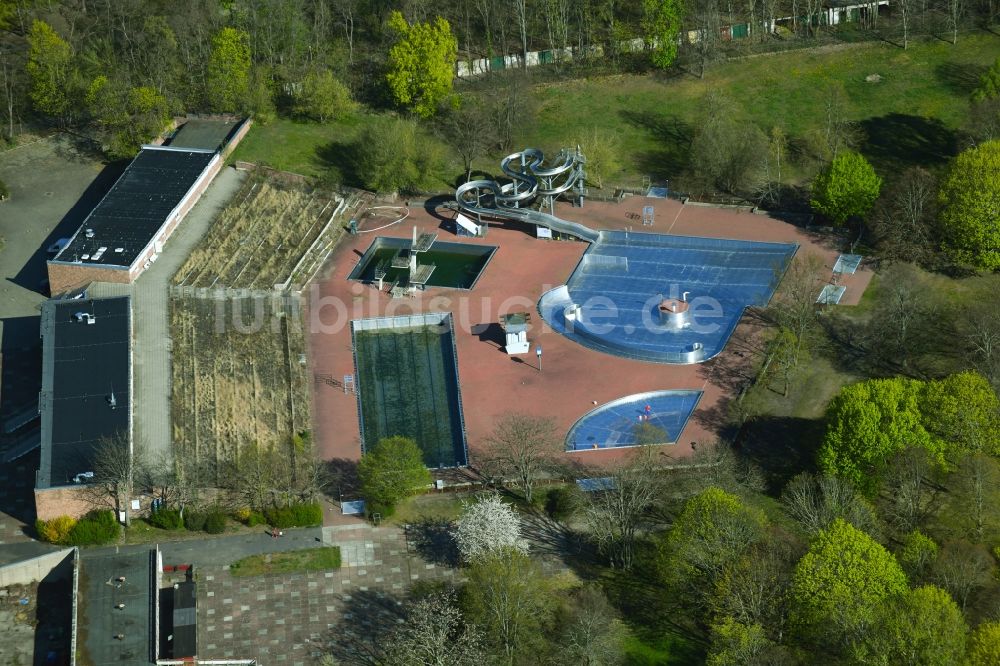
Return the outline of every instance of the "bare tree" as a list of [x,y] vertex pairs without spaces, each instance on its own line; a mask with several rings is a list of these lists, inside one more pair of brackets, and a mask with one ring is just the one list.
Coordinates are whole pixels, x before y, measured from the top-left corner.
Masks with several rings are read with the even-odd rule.
[[101,439],[94,450],[93,459],[93,483],[91,487],[98,502],[105,505],[109,500],[115,508],[117,516],[125,515],[127,526],[131,520],[129,508],[136,480],[140,476],[144,463],[141,449],[133,448],[133,442],[127,432],[123,431],[114,435]]
[[552,469],[555,457],[561,450],[557,429],[553,419],[533,416],[519,413],[511,413],[500,418],[496,424],[493,432],[486,441],[485,467],[503,479],[513,478],[516,486],[520,488],[526,501],[531,504],[534,487],[539,478]]
[[905,533],[911,531],[928,520],[941,506],[943,488],[937,481],[938,469],[927,450],[920,447],[911,447],[897,454],[890,463],[885,476],[883,497],[881,502],[882,514],[890,525],[899,532]]
[[441,132],[450,145],[459,155],[463,161],[467,180],[471,179],[472,163],[485,153],[490,146],[496,143],[494,127],[482,120],[488,113],[481,97],[466,95],[461,98],[461,105],[456,109],[451,110],[441,116],[439,128]]
[[385,639],[385,659],[380,662],[386,666],[479,666],[482,662],[485,649],[482,635],[477,629],[466,624],[453,594],[447,593],[434,593],[410,604],[407,609],[405,621]]
[[822,258],[815,254],[799,254],[789,265],[766,311],[767,317],[781,328],[788,329],[794,336],[794,346],[792,364],[796,365],[803,348],[809,345],[818,327],[819,322],[816,301],[823,284],[821,276],[825,267]]
[[520,34],[522,50],[522,69],[527,69],[528,65],[527,61],[528,49],[528,23],[527,0],[512,0]]
[[935,176],[918,166],[905,172],[895,184],[886,191],[871,221],[872,231],[883,255],[886,259],[918,262],[925,261],[932,252],[931,223],[935,216],[937,185]]
[[354,24],[355,18],[354,13],[356,5],[356,0],[333,0],[333,5],[340,15],[341,21],[348,47],[348,63],[353,65],[354,45]]
[[966,0],[945,0],[944,7],[947,17],[949,27],[952,34],[952,44],[957,44],[957,37],[959,28],[966,11]]
[[878,529],[878,521],[873,508],[860,495],[850,483],[836,477],[824,475],[816,476],[806,473],[802,473],[793,478],[785,487],[781,499],[788,513],[810,533],[814,534],[827,528],[835,519],[840,518],[860,529],[870,533]]
[[787,593],[795,561],[801,556],[799,544],[782,541],[766,541],[755,546],[742,558],[724,573],[724,578],[717,587],[712,606],[717,615],[731,617],[745,625],[761,624],[775,634],[780,635],[787,623],[789,597]]
[[974,545],[963,541],[945,543],[931,567],[931,579],[950,593],[965,611],[970,598],[976,590],[990,583],[993,560],[983,547]]
[[586,514],[592,535],[601,551],[608,556],[612,566],[628,569],[632,566],[636,540],[646,514],[657,498],[660,487],[658,452],[652,447],[639,448],[631,459],[608,474],[602,471],[600,475],[607,479],[605,486],[591,496]]
[[718,44],[721,38],[720,9],[718,0],[687,0],[687,20],[693,28],[694,38],[694,43],[691,45],[699,64],[699,78],[703,78],[708,64],[718,53]]
[[558,640],[558,648],[562,663],[569,665],[598,666],[607,666],[620,663],[623,655],[623,641],[628,631],[597,585],[586,585],[573,593],[570,607],[560,622],[561,631]]
[[968,347],[972,357],[973,363],[977,370],[991,382],[995,388],[1000,388],[1000,310],[995,301],[989,300],[972,307],[966,315],[967,327],[966,338]]

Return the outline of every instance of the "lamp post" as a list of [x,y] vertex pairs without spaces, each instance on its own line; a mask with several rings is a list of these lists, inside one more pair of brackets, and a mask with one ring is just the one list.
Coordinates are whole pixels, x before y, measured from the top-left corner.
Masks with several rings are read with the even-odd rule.
[[538,369],[540,373],[542,369],[542,349],[540,345],[536,347],[536,355],[538,363]]

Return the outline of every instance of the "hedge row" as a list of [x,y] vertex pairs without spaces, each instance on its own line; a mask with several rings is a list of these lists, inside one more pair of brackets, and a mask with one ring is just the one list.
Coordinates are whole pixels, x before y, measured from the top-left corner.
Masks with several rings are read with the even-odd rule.
[[149,515],[148,522],[152,525],[161,529],[176,530],[185,528],[189,531],[204,531],[211,534],[218,534],[225,531],[227,519],[226,514],[219,509],[212,509],[206,512],[202,512],[190,510],[184,512],[183,517],[180,511],[173,509],[161,509]]
[[96,510],[88,513],[81,520],[76,520],[68,516],[60,516],[49,521],[36,520],[36,530],[41,539],[54,544],[70,546],[103,545],[117,540],[122,530],[112,510]]
[[269,525],[280,529],[294,527],[308,527],[321,525],[323,521],[323,512],[320,503],[298,503],[283,507],[276,507],[265,510],[264,515]]

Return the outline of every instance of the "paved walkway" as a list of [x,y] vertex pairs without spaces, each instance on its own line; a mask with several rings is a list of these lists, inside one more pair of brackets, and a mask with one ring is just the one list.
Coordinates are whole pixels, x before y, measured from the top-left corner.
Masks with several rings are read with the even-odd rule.
[[231,168],[224,168],[167,242],[164,253],[138,279],[133,286],[101,284],[91,290],[94,295],[117,295],[130,293],[133,299],[134,343],[134,415],[137,441],[145,444],[154,458],[169,459],[172,455],[170,413],[171,343],[169,335],[169,310],[168,287],[172,277],[240,186],[246,175]]

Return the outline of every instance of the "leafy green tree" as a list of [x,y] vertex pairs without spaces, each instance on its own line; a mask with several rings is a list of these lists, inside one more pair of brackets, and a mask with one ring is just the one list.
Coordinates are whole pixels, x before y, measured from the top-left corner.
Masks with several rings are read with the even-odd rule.
[[582,137],[578,138],[575,143],[580,146],[583,153],[586,157],[586,175],[588,182],[594,182],[598,188],[603,188],[603,181],[618,172],[621,168],[621,144],[617,133],[594,127]]
[[431,476],[424,464],[422,452],[413,439],[398,436],[381,439],[370,451],[364,454],[358,465],[358,474],[361,484],[361,491],[366,501],[369,513],[380,513],[384,517],[392,514],[397,503],[406,497],[416,493],[431,482]]
[[206,75],[206,99],[211,110],[218,112],[235,112],[244,110],[247,100],[251,74],[251,56],[247,32],[231,27],[225,27],[212,38],[212,49],[208,59]]
[[154,88],[146,86],[123,89],[115,85],[103,74],[93,80],[85,95],[86,106],[94,120],[107,136],[105,151],[113,160],[133,157],[141,146],[160,133],[170,122],[169,106],[165,97]]
[[997,213],[1000,208],[1000,140],[990,140],[963,152],[956,157],[942,183],[939,195],[941,210],[939,221],[946,250],[957,261],[966,262],[978,268],[989,270],[1000,268],[1000,217]]
[[70,45],[64,40],[47,23],[35,19],[28,35],[29,51],[26,67],[31,83],[30,97],[36,110],[41,113],[55,118],[64,119],[70,109],[71,101],[70,93],[73,70],[73,57]]
[[772,659],[775,643],[769,639],[763,627],[759,624],[746,625],[730,617],[726,618],[712,626],[711,646],[706,664],[710,666],[767,666],[774,663]]
[[899,597],[890,599],[882,606],[871,630],[852,650],[857,662],[874,666],[892,666],[898,664],[919,664],[923,666],[949,666],[961,663],[965,651],[968,628],[961,611],[949,594],[940,588],[928,585],[917,588]]
[[997,58],[993,65],[983,74],[976,89],[971,94],[973,102],[982,102],[986,100],[1000,96],[1000,58]]
[[339,119],[352,112],[356,106],[351,98],[349,89],[328,70],[308,72],[302,84],[302,91],[297,97],[294,108],[298,114],[324,122],[329,119]]
[[844,151],[836,155],[828,166],[817,175],[812,185],[812,198],[810,203],[813,209],[829,218],[838,225],[846,223],[850,218],[866,214],[873,206],[880,192],[882,180],[863,156],[855,151]]
[[829,528],[818,533],[808,550],[795,567],[790,594],[794,622],[804,632],[821,640],[830,639],[846,643],[876,621],[881,606],[888,598],[907,593],[907,577],[892,555],[869,536],[838,518]]
[[900,564],[911,578],[921,578],[937,557],[939,548],[936,542],[919,530],[914,530],[904,537],[902,546],[897,555]]
[[765,516],[759,511],[745,506],[738,497],[715,487],[710,487],[689,500],[661,546],[661,571],[666,581],[689,591],[702,598],[711,593],[714,585],[726,568],[740,558],[755,543],[761,539],[766,522]]
[[444,157],[442,146],[424,133],[414,120],[381,115],[372,121],[363,129],[354,145],[356,173],[363,186],[372,190],[384,192],[408,191],[413,192],[433,187],[433,178],[440,173]]
[[969,639],[967,657],[968,666],[994,666],[1000,663],[1000,622],[985,622],[974,630]]
[[643,9],[642,28],[647,42],[651,49],[651,62],[660,69],[666,69],[671,66],[676,58],[678,49],[678,37],[681,26],[681,7],[677,0],[643,0]]
[[923,387],[920,399],[920,407],[925,429],[949,444],[967,452],[984,452],[996,455],[1000,452],[1000,400],[988,380],[976,371],[971,370],[951,375],[941,380],[927,382]]
[[535,652],[546,643],[543,629],[555,613],[555,600],[543,575],[537,564],[524,554],[511,550],[477,560],[468,568],[468,582],[463,592],[463,604],[467,616],[483,633],[491,643],[491,654],[502,655],[502,661],[509,664],[520,663],[523,656]]
[[451,96],[457,56],[457,41],[447,20],[439,17],[433,22],[409,24],[399,11],[393,11],[388,20],[388,26],[397,36],[395,44],[391,47],[388,57],[386,78],[391,95],[398,105],[407,107],[420,117],[429,118],[435,114],[439,106]]
[[818,463],[823,472],[845,478],[864,491],[871,492],[885,470],[892,455],[908,447],[923,447],[932,453],[938,461],[943,463],[941,444],[924,429],[919,408],[920,382],[902,378],[868,380],[843,387],[828,406],[826,415],[827,427],[825,437],[818,454]]

